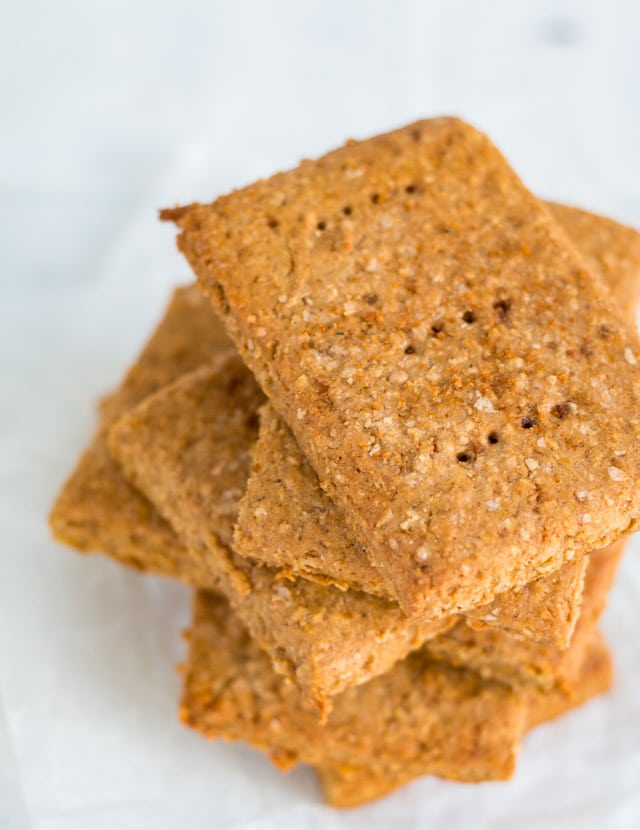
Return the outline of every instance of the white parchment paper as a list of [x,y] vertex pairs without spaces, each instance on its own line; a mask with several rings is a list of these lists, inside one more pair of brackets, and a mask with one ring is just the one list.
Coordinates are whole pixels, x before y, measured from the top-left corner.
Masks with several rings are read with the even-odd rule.
[[527,737],[516,777],[509,783],[463,787],[427,778],[374,805],[344,814],[326,809],[312,774],[303,768],[283,776],[258,753],[239,745],[208,743],[176,722],[179,679],[173,668],[185,653],[179,632],[188,622],[189,592],[185,587],[128,571],[101,557],[81,557],[51,543],[44,520],[57,488],[92,433],[94,400],[116,382],[162,311],[172,284],[190,279],[174,248],[172,231],[156,223],[155,208],[181,201],[207,198],[336,145],[349,135],[366,135],[430,114],[457,112],[491,132],[532,188],[545,196],[585,205],[640,226],[640,6],[632,0],[600,3],[583,0],[476,3],[459,0],[218,2],[40,0],[3,6],[0,42],[2,112],[0,166],[1,301],[0,306],[0,761],[0,830],[298,830],[302,828],[398,828],[594,830],[640,827],[640,549],[631,543],[603,624],[618,666],[614,693]]

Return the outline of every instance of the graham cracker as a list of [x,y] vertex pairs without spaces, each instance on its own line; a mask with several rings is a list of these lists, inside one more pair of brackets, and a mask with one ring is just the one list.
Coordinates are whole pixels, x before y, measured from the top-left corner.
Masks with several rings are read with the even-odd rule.
[[[104,550],[123,561],[195,584],[213,587],[219,583],[206,555],[190,557],[179,539],[144,497],[130,486],[107,452],[105,440],[106,426],[119,414],[150,393],[214,354],[227,352],[229,345],[209,305],[195,286],[177,290],[165,317],[119,390],[103,408],[103,426],[59,497],[51,517],[54,536],[83,550]],[[344,619],[356,612],[347,600],[334,604]],[[536,601],[532,615],[544,619],[549,606]],[[296,591],[284,583],[279,596],[291,596],[294,609],[296,605]],[[401,638],[405,650],[418,644],[418,635]],[[591,229],[596,239],[599,224],[607,221],[591,216]],[[638,268],[636,263],[626,271],[625,279],[631,284]],[[290,665],[280,651],[276,651],[282,668],[289,669]],[[360,620],[366,619],[366,602],[361,613]],[[525,590],[531,591],[544,580],[540,580]],[[566,591],[558,589],[559,596],[567,598]],[[315,600],[315,607],[323,600],[320,594]],[[520,612],[519,627],[526,615]],[[384,634],[376,630],[375,635],[379,640]],[[605,274],[614,283],[614,274]],[[432,634],[438,629],[431,627],[427,631]],[[576,211],[568,211],[570,218]],[[400,649],[399,657],[406,652]]]
[[163,318],[115,393],[103,401],[99,426],[93,439],[62,488],[50,513],[49,522],[53,535],[57,540],[84,552],[104,552],[122,562],[137,568],[180,579],[204,587],[215,587],[215,581],[205,561],[191,560],[180,540],[151,504],[129,484],[107,450],[107,431],[116,419],[150,394],[217,355],[228,353],[232,347],[218,319],[195,285],[176,288]]
[[[365,551],[348,533],[342,513],[324,493],[313,470],[301,452],[290,431],[270,405],[262,410],[258,440],[252,450],[253,462],[246,493],[241,502],[233,548],[240,554],[261,562],[279,567],[292,574],[345,588],[350,587],[389,599],[396,599],[388,584],[371,564]],[[506,630],[513,634],[564,648],[568,645],[580,610],[586,560],[581,558],[517,591],[505,593],[486,606],[466,611],[466,622],[475,628],[494,627]],[[594,266],[616,296],[632,297],[635,305],[640,285],[640,234],[610,220],[576,209],[548,203],[549,208],[576,245],[593,259]],[[610,247],[612,254],[607,254],[604,244]]]
[[[252,451],[253,463],[246,494],[241,502],[235,540],[236,549],[244,555],[324,583],[360,588],[369,593],[393,599],[393,592],[371,564],[361,546],[349,537],[339,510],[325,495],[313,470],[300,451],[291,433],[270,406],[262,411],[259,437]],[[513,634],[563,647],[568,644],[578,616],[586,563],[581,559],[567,564],[554,573],[534,581],[515,592],[507,592],[486,606],[466,611],[467,624],[477,628],[492,624]],[[573,207],[546,201],[546,206],[592,268],[605,282],[616,303],[634,320],[640,286],[640,233],[610,219]]]
[[[214,312],[195,285],[176,289],[164,317],[116,393],[102,403],[100,428],[58,497],[50,518],[55,538],[82,551],[104,551],[123,562],[204,587],[212,587],[216,583],[206,565],[190,560],[181,542],[152,506],[126,481],[106,449],[106,428],[132,405],[217,354],[232,348]],[[566,232],[602,273],[616,298],[636,300],[640,267],[640,234],[607,219],[573,208],[546,203]],[[580,604],[576,600],[581,580],[569,576],[577,566],[571,563],[551,576],[537,581],[522,589],[510,622],[508,604],[505,614],[496,613],[496,622],[510,631],[562,644],[567,642]],[[285,561],[269,558],[279,554],[278,528],[273,529],[269,544],[262,547],[264,561],[321,581],[353,585],[384,595],[383,580],[371,581],[376,572],[363,555],[359,558],[365,568],[364,576],[350,572],[350,558],[342,556],[337,564],[349,578],[341,581],[340,573],[332,573],[330,558],[323,566],[328,573],[316,575],[312,564],[316,556],[305,557],[304,550]],[[563,584],[553,584],[545,598],[539,589],[549,580],[563,580]],[[471,622],[483,609],[468,611],[466,621]],[[276,454],[272,462],[278,466],[281,460]],[[259,441],[254,452],[262,452]],[[535,629],[526,620],[534,621]]]
[[635,230],[609,218],[594,214],[578,208],[546,201],[546,206],[581,254],[594,273],[604,276],[611,295],[615,302],[627,315],[630,321],[635,324],[639,291],[640,251],[640,233]]
[[[362,765],[332,763],[318,767],[317,771],[326,800],[332,807],[345,808],[357,807],[387,795],[414,780],[415,776],[400,770],[394,774],[381,772]],[[528,727],[532,728],[543,722],[553,719],[585,703],[592,698],[610,690],[612,679],[611,659],[600,633],[596,632],[570,695],[559,692],[537,695],[529,702]]]
[[240,739],[268,752],[278,766],[287,767],[300,760],[348,777],[358,773],[371,798],[373,782],[384,777],[403,784],[418,775],[429,774],[460,781],[502,780],[511,776],[520,739],[525,730],[547,718],[554,717],[609,687],[610,675],[607,652],[597,634],[584,657],[570,690],[513,692],[501,684],[480,680],[474,673],[431,662],[423,651],[414,652],[383,676],[338,695],[326,725],[319,726],[313,712],[292,684],[277,675],[267,658],[220,597],[201,591],[195,597],[180,715],[183,722],[210,738]]
[[196,593],[180,714],[182,721],[209,737],[242,740],[269,752],[275,751],[275,761],[281,766],[283,757],[288,765],[298,760],[317,765],[329,759],[350,763],[363,763],[388,772],[403,770],[419,774],[433,774],[457,780],[500,780],[512,775],[518,743],[524,729],[526,707],[520,697],[501,684],[482,681],[475,674],[433,663],[418,651],[395,665],[388,673],[338,695],[325,726],[319,724],[313,707],[300,695],[294,684],[276,674],[267,655],[259,648],[222,598],[205,592]]
[[[498,593],[524,585],[588,551],[608,545],[633,527],[640,513],[639,339],[544,207],[526,190],[487,137],[455,118],[425,121],[364,142],[354,142],[326,156],[207,204],[164,212],[182,228],[178,243],[227,325],[227,330],[320,477],[323,487],[343,510],[352,531],[390,581],[408,615],[436,618],[485,604]],[[576,494],[586,492],[587,507]]]

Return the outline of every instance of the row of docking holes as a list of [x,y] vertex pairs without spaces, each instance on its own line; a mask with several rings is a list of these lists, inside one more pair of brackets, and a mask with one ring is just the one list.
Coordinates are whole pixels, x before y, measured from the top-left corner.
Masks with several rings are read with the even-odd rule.
[[[493,307],[497,312],[501,320],[505,319],[512,305],[510,300],[506,299],[498,299],[493,303]],[[477,314],[472,310],[465,310],[461,316],[462,321],[469,326],[477,321]],[[445,324],[441,321],[436,321],[431,326],[431,334],[435,337],[445,333]],[[410,344],[404,350],[405,355],[411,355],[416,354],[416,347]],[[377,301],[377,295],[366,295],[365,301],[372,303],[371,297],[376,297],[373,302]]]
[[[416,193],[418,191],[418,187],[413,184],[409,184],[404,189],[405,193],[409,195]],[[342,208],[342,213],[347,217],[353,215],[353,208],[349,205],[347,205]],[[321,219],[316,226],[317,230],[321,232],[327,229],[327,222]],[[370,196],[370,200],[372,204],[376,205],[380,203],[380,196],[377,192]]]
[[[271,216],[267,218],[267,226],[274,230],[278,228],[279,224],[278,220]],[[418,187],[412,183],[404,187],[404,192],[409,195],[416,193],[418,191]],[[321,220],[316,223],[316,229],[320,232],[327,230],[327,224],[326,220]],[[342,208],[342,212],[346,217],[353,215],[353,208],[349,205],[347,205]],[[380,196],[377,192],[370,196],[370,200],[372,204],[376,205],[380,203]],[[448,228],[443,228],[443,232],[448,232]]]
[[[511,307],[511,301],[508,299],[500,298],[494,302],[493,307],[502,319],[506,317]],[[462,315],[462,319],[464,323],[469,324],[476,322],[477,316],[474,311],[467,309]],[[432,334],[436,336],[444,331],[444,324],[440,322],[435,322],[431,328]],[[321,232],[326,231],[327,225],[326,220],[319,220],[316,226],[317,230]],[[417,192],[418,188],[415,184],[409,184],[404,189],[405,193],[410,194]],[[275,229],[279,227],[279,222],[273,217],[269,217],[267,221],[269,227]],[[351,205],[347,205],[342,208],[342,213],[346,216],[351,216],[353,212]],[[380,199],[379,193],[375,193],[370,196],[371,203],[379,205]],[[371,294],[365,297],[366,302],[373,304],[378,300],[377,295]],[[408,346],[404,353],[408,354],[412,354],[416,351],[412,346]],[[448,228],[443,228],[443,231],[448,232]]]
[[[568,401],[554,405],[550,410],[553,417],[561,420],[568,416],[572,410],[572,406]],[[469,463],[474,461],[477,456],[477,452],[470,448],[457,453],[456,458],[461,463]],[[538,417],[534,413],[521,418],[520,423],[521,428],[525,430],[533,429],[538,423]],[[499,443],[499,436],[496,430],[489,432],[487,438],[488,444],[493,445]]]

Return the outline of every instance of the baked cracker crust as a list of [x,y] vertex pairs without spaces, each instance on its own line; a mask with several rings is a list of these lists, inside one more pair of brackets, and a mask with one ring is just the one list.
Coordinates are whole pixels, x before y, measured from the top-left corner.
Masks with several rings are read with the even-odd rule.
[[[589,550],[608,545],[633,527],[640,511],[639,339],[542,204],[526,190],[488,138],[457,119],[443,118],[422,122],[367,141],[351,143],[323,157],[204,205],[181,209],[179,245],[226,323],[227,329],[358,538],[394,586],[407,614],[433,618],[485,604],[500,592],[526,584]],[[589,493],[588,513],[575,493]]]
[[555,688],[566,691],[572,688],[582,665],[599,618],[603,610],[623,552],[624,542],[618,542],[608,548],[590,553],[581,612],[570,646],[565,648],[520,640],[498,631],[474,631],[462,622],[442,635],[424,643],[423,649],[431,658],[476,671],[485,678],[499,680],[517,688],[538,687],[548,692]]
[[[330,697],[386,671],[398,660],[427,640],[435,637],[434,651],[450,653],[453,661],[465,649],[487,673],[507,680],[536,678],[528,664],[535,657],[548,655],[549,647],[528,650],[525,643],[520,647],[501,631],[492,640],[489,633],[469,631],[465,625],[453,639],[437,637],[457,623],[457,616],[424,622],[407,618],[398,605],[355,590],[342,591],[301,579],[287,579],[279,570],[256,564],[234,553],[232,538],[239,497],[246,481],[253,430],[247,428],[248,404],[255,403],[260,391],[237,356],[217,366],[202,368],[163,389],[124,416],[111,431],[111,449],[133,483],[142,490],[185,541],[194,561],[206,561],[218,577],[217,583],[256,640],[269,652],[279,672],[294,674],[301,688],[328,709]],[[244,404],[240,401],[239,390],[247,388]],[[524,655],[521,667],[515,657]]]
[[[401,770],[394,774],[381,772],[366,766],[333,763],[318,767],[317,772],[327,802],[333,807],[342,808],[357,807],[385,796],[414,780],[415,776]],[[582,665],[571,695],[556,693],[536,696],[529,702],[528,724],[529,728],[562,715],[610,689],[612,681],[611,657],[600,634],[596,631]]]
[[[282,568],[288,573],[346,589],[350,587],[391,600],[398,600],[378,570],[372,565],[366,552],[348,531],[343,513],[323,491],[315,473],[302,453],[289,429],[268,403],[261,410],[258,438],[252,450],[252,464],[245,494],[241,500],[234,538],[234,549],[242,556]],[[466,622],[477,628],[497,628],[525,638],[567,647],[579,615],[587,561],[582,557],[519,589],[499,594],[488,604],[465,612]]]
[[[166,523],[140,494],[130,486],[113,461],[106,447],[106,428],[132,405],[215,355],[229,350],[231,345],[210,306],[195,285],[176,289],[163,319],[117,391],[102,403],[100,429],[63,488],[51,513],[51,525],[55,538],[83,551],[104,551],[125,563],[204,587],[213,587],[215,581],[207,566],[191,560],[181,542]],[[578,247],[602,273],[615,297],[629,307],[635,303],[640,267],[640,234],[610,220],[573,208],[548,203],[549,208]],[[576,598],[580,580],[569,576],[578,566],[571,563],[553,575],[525,586],[514,608],[495,615],[496,621],[512,632],[567,644],[579,607]],[[269,555],[278,550],[276,530],[269,545],[264,547],[264,561],[320,580],[337,582],[337,576],[317,575],[309,568],[302,551],[299,568],[296,561],[269,561]],[[364,574],[349,570],[350,562],[344,556],[339,564],[349,576],[349,585],[384,594],[382,580],[372,581],[373,568],[366,567]],[[538,596],[541,587],[549,579],[562,579],[565,585],[556,584],[547,596]],[[467,620],[478,616],[483,609],[473,609],[467,613]]]
[[232,532],[239,497],[248,477],[249,453],[257,428],[255,415],[263,394],[237,355],[219,364],[197,370],[151,396],[120,419],[110,431],[110,449],[131,482],[147,496],[184,541],[192,561],[205,562],[216,577],[216,588],[223,591],[256,640],[268,651],[279,671],[294,675],[301,688],[326,709],[330,697],[349,687],[384,672],[427,638],[438,634],[455,624],[456,617],[434,621],[408,620],[398,605],[356,591],[345,592],[301,579],[289,581],[278,570],[259,565],[237,555],[231,550]]
[[[289,570],[292,574],[345,588],[350,587],[391,599],[396,598],[388,583],[371,564],[363,548],[349,535],[341,512],[322,491],[317,476],[300,450],[292,434],[270,405],[262,410],[258,439],[252,451],[253,462],[246,493],[241,502],[234,542],[237,552],[254,559]],[[467,611],[467,621],[477,628],[488,626],[500,627],[517,635],[566,647],[578,616],[586,563],[583,559],[569,563],[554,573],[534,581],[516,592],[508,592],[488,605]],[[606,284],[611,294],[630,317],[634,319],[640,283],[640,233],[611,220],[576,208],[547,202],[547,208]]]
[[103,552],[123,563],[204,587],[214,588],[215,580],[205,563],[190,559],[181,541],[155,509],[127,480],[111,457],[107,447],[108,430],[115,420],[150,394],[217,355],[230,353],[232,346],[216,316],[195,284],[175,289],[163,318],[115,393],[102,401],[99,426],[93,439],[62,488],[50,513],[49,522],[54,538],[83,552]]
[[319,725],[313,708],[301,697],[295,686],[275,673],[270,661],[222,599],[206,592],[196,594],[180,714],[182,721],[209,737],[244,741],[274,754],[279,763],[284,751],[288,762],[320,763],[328,758],[349,763],[370,763],[377,769],[404,770],[462,780],[501,780],[512,774],[516,750],[526,721],[523,699],[501,684],[482,681],[475,674],[433,663],[416,651],[385,674],[338,696],[325,726]]

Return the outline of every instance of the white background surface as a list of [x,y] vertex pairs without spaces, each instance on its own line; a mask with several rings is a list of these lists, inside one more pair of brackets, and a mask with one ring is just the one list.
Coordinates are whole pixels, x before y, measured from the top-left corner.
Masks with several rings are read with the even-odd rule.
[[364,136],[431,114],[458,113],[492,134],[530,186],[543,195],[587,206],[640,226],[640,5],[637,0],[596,2],[418,0],[217,2],[3,0],[0,6],[0,314],[0,511],[2,539],[0,586],[0,830],[110,830],[362,828],[628,828],[640,826],[640,551],[629,551],[605,621],[619,671],[614,694],[527,738],[517,776],[510,784],[463,787],[426,779],[372,807],[344,814],[325,809],[311,775],[303,769],[282,777],[258,754],[240,746],[210,744],[176,724],[179,681],[172,668],[184,653],[178,633],[188,617],[188,590],[123,570],[100,557],[81,558],[50,543],[44,521],[56,488],[92,432],[94,399],[116,381],[159,314],[171,284],[189,276],[174,250],[172,230],[156,223],[156,207],[214,195],[330,148],[350,136]]

